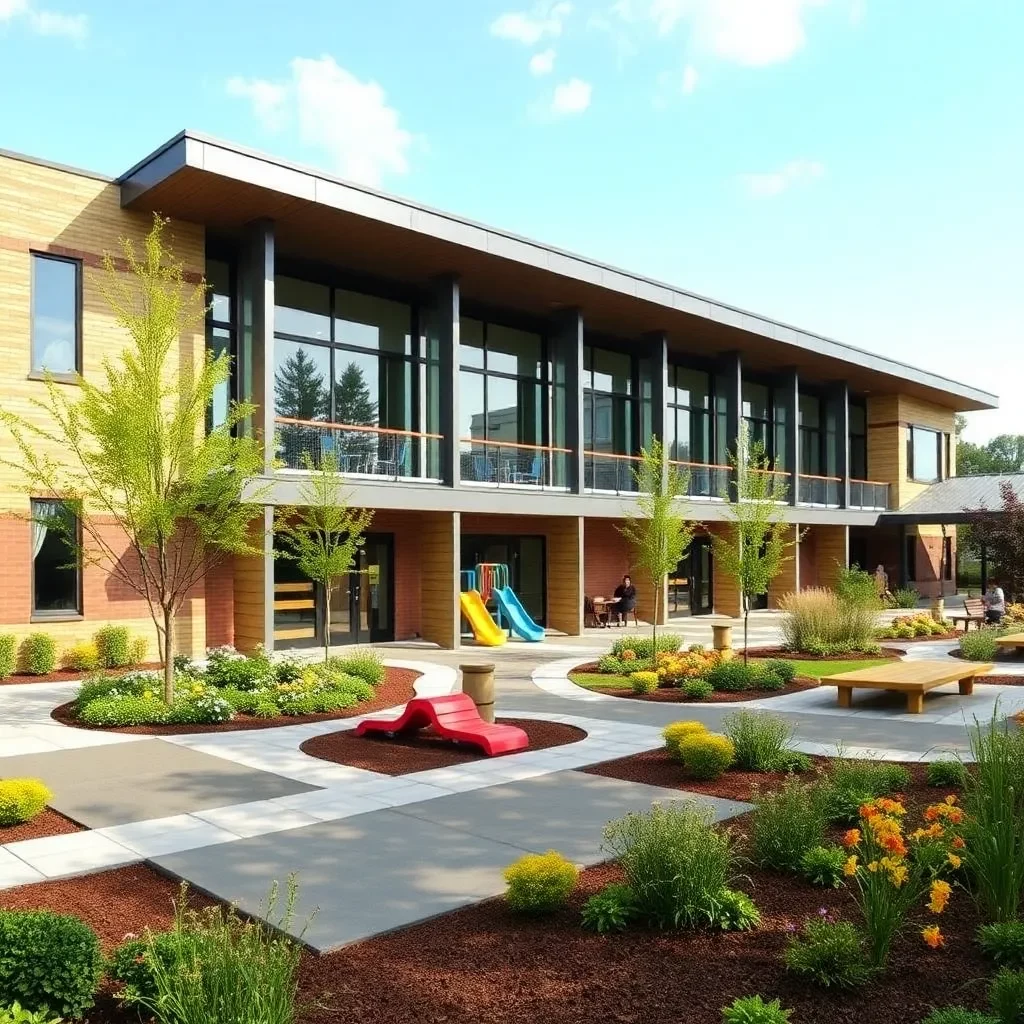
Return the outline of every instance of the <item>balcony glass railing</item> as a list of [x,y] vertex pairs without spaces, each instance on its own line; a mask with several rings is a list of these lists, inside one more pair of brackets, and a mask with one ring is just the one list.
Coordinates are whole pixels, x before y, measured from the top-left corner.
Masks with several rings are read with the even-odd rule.
[[890,485],[885,482],[868,481],[851,478],[849,482],[849,508],[876,511],[887,511],[889,507],[889,497]]
[[811,505],[825,507],[839,507],[841,503],[842,478],[837,477],[802,474],[799,477],[798,503],[802,505]]
[[584,451],[584,490],[617,493],[636,493],[638,489],[635,472],[640,462],[639,456],[591,451]]
[[688,478],[688,484],[686,492],[689,497],[728,500],[731,467],[726,465],[708,464],[671,460],[670,465],[677,468],[679,472]]
[[279,417],[275,421],[277,433],[277,457],[286,469],[320,468],[326,454],[334,455],[340,472],[349,475],[388,479],[435,479],[436,471],[431,471],[438,463],[440,435],[363,425],[350,425]]
[[787,471],[779,469],[754,469],[750,471],[768,479],[764,497],[773,497],[777,503],[783,504],[789,501],[791,490],[791,474]]
[[460,473],[462,482],[497,487],[527,487],[565,489],[568,449],[506,442],[460,439]]

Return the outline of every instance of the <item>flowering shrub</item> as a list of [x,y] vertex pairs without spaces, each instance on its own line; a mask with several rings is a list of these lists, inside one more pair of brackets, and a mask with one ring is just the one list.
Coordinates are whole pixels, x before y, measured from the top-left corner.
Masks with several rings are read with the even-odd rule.
[[658,688],[659,682],[659,678],[656,672],[644,671],[638,671],[630,674],[631,689],[634,694],[646,694],[654,692]]
[[664,686],[680,686],[688,680],[705,678],[719,663],[720,656],[718,651],[701,649],[676,652],[660,652],[655,659],[656,673]]
[[944,635],[953,631],[953,623],[947,620],[937,621],[929,614],[922,612],[912,615],[895,617],[887,627],[880,628],[874,635],[879,639],[909,639],[915,637],[922,637]]
[[[943,912],[951,896],[952,886],[940,876],[960,868],[964,843],[958,828],[965,818],[953,795],[944,801],[928,807],[923,814],[928,825],[904,835],[903,819],[907,811],[899,801],[883,797],[865,803],[860,810],[860,826],[847,830],[841,843],[849,850],[843,873],[853,880],[865,925],[872,966],[879,969],[884,966],[893,940],[905,926],[908,913],[927,896],[926,909],[937,915]],[[921,931],[922,940],[931,948],[938,949],[945,941],[938,926],[932,923]]]
[[62,668],[73,671],[93,671],[100,665],[100,656],[96,644],[92,641],[81,641],[64,650],[61,657]]
[[704,723],[694,720],[685,720],[671,723],[664,728],[662,732],[666,748],[671,756],[678,758],[679,754],[679,745],[682,740],[696,734],[704,734],[708,731]]
[[9,778],[0,780],[0,826],[10,826],[29,821],[41,813],[54,794],[39,779],[29,778]]
[[527,854],[508,866],[503,873],[507,884],[506,899],[512,909],[523,914],[542,914],[552,912],[565,904],[576,885],[578,877],[578,868],[559,853],[551,850],[543,854]]
[[681,739],[678,745],[678,758],[692,777],[696,779],[707,780],[716,778],[732,765],[735,759],[735,749],[733,743],[725,736],[704,732],[706,733],[693,733]]

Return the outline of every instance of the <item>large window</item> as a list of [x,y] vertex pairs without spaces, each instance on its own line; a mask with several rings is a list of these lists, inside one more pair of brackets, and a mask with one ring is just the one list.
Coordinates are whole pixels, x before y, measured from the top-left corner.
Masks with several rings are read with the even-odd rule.
[[75,506],[67,502],[33,499],[31,503],[32,586],[32,615],[39,617],[63,617],[81,613],[80,567],[77,556],[80,529]]
[[764,444],[766,452],[770,454],[772,450],[770,392],[767,386],[749,381],[742,381],[742,416],[747,426],[748,438],[751,442],[759,441]]
[[931,483],[940,479],[941,471],[941,449],[942,435],[936,431],[916,426],[909,426],[907,434],[907,454],[908,476],[912,481]]
[[711,463],[711,391],[709,375],[705,372],[674,366],[668,366],[668,397],[665,426],[665,444],[669,459],[685,463],[706,464]]
[[54,374],[73,374],[81,371],[81,263],[75,260],[33,253],[31,257],[31,370],[38,372],[48,371]]
[[803,475],[822,476],[822,403],[818,397],[800,393],[799,399],[800,465],[799,470]]
[[867,480],[867,433],[866,410],[863,405],[851,403],[849,409],[849,476],[855,480]]
[[234,383],[236,379],[236,341],[233,292],[233,276],[231,264],[217,260],[208,260],[206,268],[209,308],[207,315],[207,348],[215,359],[225,354],[231,361],[232,365],[230,377],[221,383],[214,392],[212,404],[208,414],[209,427],[217,427],[224,423],[232,400],[235,396]]
[[586,346],[584,352],[583,396],[584,414],[585,486],[603,490],[635,490],[631,460],[613,457],[635,455],[637,450],[637,401],[635,387],[633,358],[627,353]]
[[[402,476],[421,475],[420,438],[412,435],[424,432],[420,421],[422,377],[429,383],[430,375],[421,373],[428,345],[416,328],[416,311],[407,303],[280,275],[275,281],[275,409],[286,465],[300,468],[308,457],[315,463],[329,450],[336,455],[343,471]],[[314,426],[318,422],[330,423],[329,429]]]

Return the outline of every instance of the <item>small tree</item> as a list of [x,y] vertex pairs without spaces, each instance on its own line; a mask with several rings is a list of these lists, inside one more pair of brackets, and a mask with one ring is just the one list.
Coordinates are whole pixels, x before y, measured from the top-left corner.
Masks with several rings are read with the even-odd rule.
[[1002,506],[999,510],[991,510],[984,506],[971,510],[971,533],[979,546],[984,545],[987,549],[996,571],[990,575],[1003,581],[1008,598],[1020,601],[1024,596],[1024,501],[1016,491],[1011,481],[1004,480],[999,483]]
[[95,564],[146,600],[157,631],[160,656],[164,663],[164,698],[173,699],[174,620],[188,594],[216,563],[228,554],[262,555],[262,546],[254,546],[248,529],[256,509],[241,502],[243,483],[263,470],[262,444],[252,437],[234,436],[233,427],[253,414],[254,406],[234,402],[222,423],[206,431],[206,417],[216,391],[230,376],[229,356],[207,353],[198,366],[179,357],[179,346],[203,329],[206,307],[205,282],[189,283],[163,237],[166,222],[157,216],[139,255],[130,239],[121,240],[120,270],[106,254],[104,296],[118,324],[127,334],[127,345],[116,358],[103,360],[103,372],[94,379],[81,378],[73,391],[47,377],[45,398],[30,400],[37,413],[31,418],[3,411],[0,418],[14,436],[19,460],[0,460],[20,471],[30,494],[73,505],[80,516],[48,514],[44,526],[60,531],[80,564]]
[[315,466],[308,453],[304,453],[303,463],[310,476],[300,489],[301,506],[278,509],[275,525],[275,534],[283,540],[282,557],[294,559],[300,571],[312,581],[321,585],[324,593],[324,617],[323,630],[325,663],[329,657],[331,610],[330,592],[332,579],[352,570],[360,547],[364,542],[364,533],[373,518],[372,510],[350,508],[337,458],[332,451],[322,455],[319,467]]
[[641,450],[640,460],[634,471],[638,492],[637,512],[627,514],[625,523],[617,528],[632,546],[638,572],[654,589],[654,614],[652,620],[652,650],[656,656],[657,621],[660,608],[660,599],[666,577],[676,569],[690,547],[698,524],[685,518],[680,512],[676,503],[688,491],[688,477],[672,465],[665,466],[662,442],[654,437],[649,448]]
[[748,660],[747,652],[749,613],[755,598],[768,592],[771,581],[780,573],[785,562],[791,557],[786,551],[795,546],[795,540],[786,540],[787,525],[783,510],[787,492],[784,482],[772,471],[763,440],[750,441],[745,425],[742,425],[735,452],[729,454],[733,470],[736,501],[727,503],[726,512],[730,522],[727,536],[713,535],[714,554],[722,571],[735,580],[740,594],[744,626],[744,663]]

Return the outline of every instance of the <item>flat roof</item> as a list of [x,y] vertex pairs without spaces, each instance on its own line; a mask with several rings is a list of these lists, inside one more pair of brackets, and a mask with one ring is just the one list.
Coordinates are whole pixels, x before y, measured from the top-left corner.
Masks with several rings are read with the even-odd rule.
[[[822,358],[843,363],[869,393],[871,377],[890,394],[900,381],[900,390],[961,411],[997,407],[997,396],[935,373],[807,331],[588,258],[329,175],[323,172],[193,131],[182,131],[117,178],[125,207],[143,206],[224,229],[238,228],[247,221],[266,216],[282,224],[282,240],[296,248],[308,243],[315,257],[327,244],[323,219],[327,209],[346,216],[346,225],[363,222],[361,238],[368,239],[365,222],[376,224],[381,234],[399,244],[383,245],[390,260],[426,271],[447,266],[450,273],[461,270],[458,252],[472,269],[509,274],[511,284],[559,294],[547,307],[579,305],[587,317],[588,305],[610,324],[637,321],[641,329],[678,330],[679,335],[707,343],[711,352],[739,344],[735,332],[770,342],[774,363],[787,347],[791,364],[824,370]],[[569,287],[545,289],[536,274],[554,275]],[[730,332],[692,330],[696,320],[726,328]],[[396,232],[420,236],[402,244]],[[464,254],[478,254],[475,264]],[[641,315],[641,307],[655,308]]]

